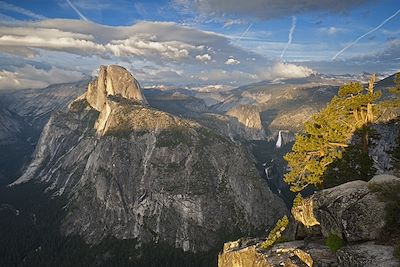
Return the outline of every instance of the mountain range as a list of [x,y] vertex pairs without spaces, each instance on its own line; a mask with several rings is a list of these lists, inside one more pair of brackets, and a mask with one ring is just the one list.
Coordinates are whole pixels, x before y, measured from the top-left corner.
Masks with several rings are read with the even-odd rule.
[[[211,93],[204,90],[172,89],[162,90],[152,88],[142,89],[137,80],[122,66],[100,66],[98,77],[74,83],[53,85],[43,89],[29,89],[17,91],[2,91],[0,115],[2,126],[0,130],[0,148],[5,152],[0,159],[0,183],[15,188],[25,185],[41,184],[51,199],[59,199],[61,203],[59,229],[62,236],[69,237],[78,236],[85,243],[96,246],[111,238],[119,240],[134,240],[140,244],[162,244],[191,253],[198,253],[217,250],[228,236],[251,235],[267,229],[286,212],[293,197],[282,180],[286,165],[282,157],[291,147],[295,133],[302,131],[302,124],[326,104],[337,92],[340,85],[348,81],[349,77],[312,76],[308,78],[263,82],[233,89],[215,87]],[[375,86],[383,91],[384,98],[389,98],[388,89],[393,86],[394,78],[390,76],[378,82]],[[275,147],[278,131],[283,138],[283,146]],[[18,206],[4,206],[0,210],[11,210],[19,214]]]

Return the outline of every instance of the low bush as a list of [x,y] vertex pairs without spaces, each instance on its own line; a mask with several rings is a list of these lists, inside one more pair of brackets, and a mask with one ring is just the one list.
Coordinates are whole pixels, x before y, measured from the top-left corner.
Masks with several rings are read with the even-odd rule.
[[343,245],[344,244],[343,239],[339,236],[335,234],[331,234],[326,238],[325,242],[326,246],[332,251],[335,252],[340,249]]
[[272,247],[275,243],[280,242],[280,241],[282,238],[282,234],[284,230],[288,227],[289,221],[287,216],[286,215],[277,221],[277,222],[275,226],[269,233],[267,238],[265,242],[262,243],[261,248],[266,249],[268,249]]

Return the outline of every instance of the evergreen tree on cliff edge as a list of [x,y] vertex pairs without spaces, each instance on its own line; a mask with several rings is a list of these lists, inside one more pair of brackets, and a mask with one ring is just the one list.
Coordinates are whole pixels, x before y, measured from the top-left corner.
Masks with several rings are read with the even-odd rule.
[[313,116],[309,121],[305,123],[305,133],[296,135],[296,140],[291,152],[285,155],[285,159],[288,163],[290,170],[285,176],[284,180],[290,187],[292,191],[297,192],[301,191],[309,185],[313,185],[320,188],[323,183],[323,176],[328,166],[336,160],[341,159],[345,150],[348,146],[352,136],[356,130],[360,130],[362,134],[362,146],[364,151],[368,151],[368,125],[376,120],[379,111],[376,105],[376,101],[381,97],[381,92],[374,92],[375,75],[372,75],[369,83],[368,88],[363,88],[362,84],[357,82],[348,84],[343,86],[339,89],[338,93],[325,108]]

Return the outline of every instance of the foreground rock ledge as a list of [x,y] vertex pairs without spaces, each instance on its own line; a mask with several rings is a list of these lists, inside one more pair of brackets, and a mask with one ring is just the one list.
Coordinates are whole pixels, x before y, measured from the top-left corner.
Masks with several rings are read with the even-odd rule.
[[300,240],[282,243],[276,245],[269,250],[265,250],[258,248],[261,245],[261,241],[253,245],[241,247],[239,241],[230,242],[225,244],[223,252],[218,256],[218,267],[283,267],[345,267],[399,267],[399,262],[393,257],[393,247],[376,244],[372,241],[359,244],[349,245],[340,249],[335,253],[331,251],[323,243],[323,239],[307,242]]
[[261,249],[262,240],[253,245],[241,247],[240,241],[236,241],[225,244],[223,252],[218,256],[218,267],[246,267],[250,266],[263,267],[288,266],[310,267],[314,266],[314,259],[317,259],[319,263],[324,263],[324,266],[333,266],[338,263],[333,253],[325,246],[320,242],[309,243],[299,240],[300,241],[295,241],[278,244],[268,250]]
[[[384,230],[385,220],[385,203],[381,201],[376,192],[370,190],[370,186],[388,183],[400,183],[400,178],[387,174],[374,176],[369,182],[361,181],[353,181],[331,188],[319,191],[309,198],[304,199],[300,205],[292,210],[293,217],[307,227],[314,227],[309,229],[318,230],[319,235],[309,236],[305,239],[277,244],[267,251],[260,248],[263,240],[254,241],[242,240],[226,243],[223,250],[218,259],[219,267],[242,267],[253,266],[262,267],[285,266],[329,266],[352,267],[399,267],[400,263],[393,255],[394,249],[390,244],[383,245],[378,243],[380,236]],[[348,243],[334,253],[325,244],[325,240],[330,234],[334,234],[344,239]]]

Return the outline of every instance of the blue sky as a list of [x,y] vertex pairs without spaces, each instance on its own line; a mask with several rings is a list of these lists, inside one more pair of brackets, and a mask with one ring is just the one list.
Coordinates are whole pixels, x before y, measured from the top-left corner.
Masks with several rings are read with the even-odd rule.
[[0,1],[0,89],[12,88],[39,87],[52,83],[76,80],[91,74],[101,64],[120,64],[128,67],[143,84],[173,84],[177,85],[198,84],[225,84],[233,86],[269,79],[296,77],[304,77],[316,72],[333,74],[369,72],[392,73],[400,70],[400,2],[396,0],[371,1],[367,0],[245,0],[144,0],[140,1],[128,0],[36,0],[32,1]]

